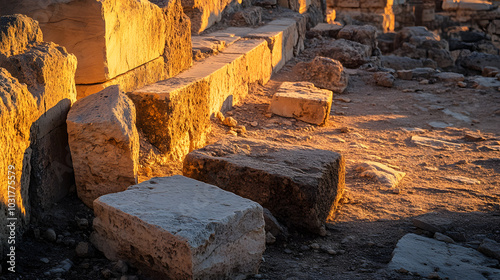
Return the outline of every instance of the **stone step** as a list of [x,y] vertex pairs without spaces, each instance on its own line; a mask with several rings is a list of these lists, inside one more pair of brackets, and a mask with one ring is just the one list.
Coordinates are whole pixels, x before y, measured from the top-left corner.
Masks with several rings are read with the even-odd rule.
[[180,159],[193,150],[201,147],[205,144],[207,135],[210,131],[210,118],[215,112],[228,110],[234,105],[239,103],[248,93],[248,84],[253,83],[264,84],[268,82],[272,74],[282,68],[286,62],[303,49],[303,40],[305,36],[306,17],[299,15],[295,18],[278,19],[258,28],[238,27],[233,27],[204,36],[196,37],[197,48],[201,48],[204,43],[210,45],[210,38],[223,42],[229,45],[217,54],[197,62],[189,69],[172,78],[149,85],[129,93],[129,97],[134,101],[137,111],[137,124],[149,140],[153,144],[168,156],[175,160]]
[[259,204],[208,184],[178,175],[171,177],[155,178],[134,186],[123,192],[105,195],[94,201],[94,209],[95,213],[94,228],[91,239],[95,246],[111,260],[126,260],[143,271],[156,279],[243,279],[249,275],[257,273],[265,247],[265,238],[263,209]]

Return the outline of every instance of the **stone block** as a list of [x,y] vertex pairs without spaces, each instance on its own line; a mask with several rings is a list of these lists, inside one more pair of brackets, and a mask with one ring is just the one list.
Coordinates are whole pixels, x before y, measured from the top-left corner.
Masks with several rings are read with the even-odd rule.
[[[0,151],[2,155],[0,159],[0,188],[1,192],[0,197],[0,252],[4,253],[8,247],[7,239],[10,234],[10,230],[7,226],[9,222],[6,218],[17,218],[15,222],[16,226],[14,230],[20,235],[25,228],[31,216],[31,209],[29,197],[30,171],[30,159],[31,155],[30,140],[30,132],[32,124],[38,117],[36,101],[28,90],[26,85],[21,83],[15,78],[11,76],[9,72],[0,67],[0,129],[2,132],[0,135]],[[8,207],[12,209],[12,212],[8,211]]]
[[339,24],[319,23],[319,24],[309,30],[306,37],[310,38],[322,36],[323,37],[329,37],[336,38],[338,33],[343,27],[343,26]]
[[247,34],[246,37],[255,38],[259,38],[267,40],[271,51],[273,72],[279,71],[285,64],[289,60],[294,56],[294,49],[299,42],[299,33],[297,27],[297,22],[293,19],[283,19],[279,20],[275,20],[266,25],[256,29],[252,32]]
[[389,4],[387,3],[388,1],[391,5],[393,1],[381,0],[360,0],[360,8],[384,8]]
[[368,62],[370,58],[371,54],[371,47],[360,43],[348,40],[343,39],[339,39],[332,42],[327,46],[317,53],[322,56],[331,58],[340,61],[344,67],[352,68],[356,68]]
[[205,145],[207,135],[210,131],[210,116],[219,111],[227,110],[244,98],[248,92],[248,84],[255,82],[263,84],[270,80],[271,70],[271,54],[265,40],[246,40],[236,42],[218,55],[210,57],[203,61],[197,62],[188,70],[173,78],[144,87],[129,94],[136,106],[138,114],[138,126],[147,136],[148,140],[173,159],[180,159],[193,150]]
[[494,7],[491,2],[492,1],[478,0],[463,0],[459,1],[453,0],[444,0],[442,6],[443,10],[448,11],[463,10],[478,11],[492,10]]
[[25,16],[15,15],[0,18],[4,24],[0,33],[11,36],[19,36],[18,46],[7,42],[13,38],[7,36],[2,39],[2,45],[12,47],[12,51],[3,51],[3,58],[0,58],[0,66],[5,68],[22,83],[27,85],[37,104],[37,119],[31,127],[31,162],[30,201],[34,209],[34,215],[39,213],[64,197],[74,183],[74,177],[69,152],[65,120],[72,104],[76,99],[75,80],[74,80],[77,63],[76,57],[68,53],[65,48],[52,43],[40,42],[42,35],[37,22]]
[[94,230],[91,239],[96,247],[112,260],[124,259],[157,279],[243,279],[249,275],[257,273],[265,247],[264,219],[262,207],[254,202],[218,188],[192,179],[177,175],[172,177],[155,178],[134,186],[123,192],[103,196],[94,201]]
[[262,11],[263,9],[260,7],[252,6],[253,7],[246,8],[233,14],[230,22],[231,26],[256,26],[262,23]]
[[370,56],[374,50],[377,49],[377,30],[374,26],[370,25],[356,26],[358,25],[348,25],[339,30],[337,37],[339,39],[344,39],[357,42],[365,45],[370,47]]
[[329,117],[333,95],[332,91],[323,89],[316,88],[313,83],[305,82],[298,82],[294,83],[288,82],[284,82],[279,89],[273,96],[269,110],[274,114],[286,117],[292,117],[305,122],[320,125],[325,124]]
[[[176,10],[170,15],[158,6],[145,0],[129,0],[119,1],[105,0],[101,1],[93,0],[70,0],[66,1],[50,0],[46,1],[28,0],[20,1],[3,1],[0,5],[0,13],[5,14],[21,13],[32,17],[40,22],[40,26],[44,34],[45,40],[52,41],[65,47],[78,58],[78,68],[76,76],[76,84],[93,84],[105,82],[155,59],[165,54],[166,44],[171,55],[169,61],[174,64],[186,64],[186,59],[190,60],[190,51],[184,41],[189,38],[185,31],[175,32],[183,27],[189,31],[189,21],[183,20],[182,10],[179,1],[172,1],[167,6]],[[175,52],[172,45],[178,45]]]
[[326,219],[336,208],[344,190],[345,184],[345,164],[341,155],[334,152],[259,140],[252,140],[233,138],[228,138],[190,153],[185,158],[183,168],[183,175],[205,182],[216,185],[224,189],[257,202],[272,212],[275,217],[287,226],[308,230],[315,233],[321,233]]
[[334,7],[347,8],[360,8],[360,0],[335,0],[335,4]]
[[294,71],[300,74],[303,79],[313,83],[317,87],[327,89],[337,93],[341,93],[344,91],[348,84],[349,75],[344,70],[342,64],[338,61],[328,58],[317,56],[315,59],[307,63],[303,62],[299,63],[294,67]]
[[135,108],[131,100],[121,93],[118,86],[112,86],[100,92],[79,100],[74,105],[69,112],[67,122],[70,148],[72,157],[78,196],[87,206],[91,207],[94,200],[102,195],[122,191],[137,183],[139,144],[139,137],[135,126],[136,118]]

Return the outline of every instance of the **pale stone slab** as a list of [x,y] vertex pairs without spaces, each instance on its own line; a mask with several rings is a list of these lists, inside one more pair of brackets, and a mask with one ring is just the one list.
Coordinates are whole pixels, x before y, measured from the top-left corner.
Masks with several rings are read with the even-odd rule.
[[207,183],[214,184],[224,189],[257,202],[272,212],[275,217],[287,225],[321,234],[328,216],[335,211],[345,187],[345,164],[342,156],[335,152],[258,140],[250,140],[231,137],[190,153],[185,157],[183,171],[184,175]]
[[479,11],[490,10],[494,8],[494,7],[491,2],[492,1],[480,0],[444,0],[442,6],[443,10],[464,10]]
[[396,188],[402,180],[406,175],[405,172],[398,171],[388,166],[381,163],[369,161],[364,162],[360,163],[355,166],[356,171],[360,172],[361,177],[371,178],[376,180],[387,187],[392,188]]
[[[10,229],[6,227],[9,223],[8,218],[16,218],[16,226],[15,230],[19,233],[23,232],[31,216],[31,208],[29,199],[30,169],[30,159],[31,155],[30,142],[30,133],[31,125],[38,117],[36,101],[28,90],[26,85],[21,83],[3,68],[0,68],[0,132],[0,152],[2,156],[0,159],[0,188],[1,192],[0,197],[0,252],[3,254],[9,247],[7,241],[10,234]],[[12,216],[7,209],[10,202],[13,210]],[[9,183],[13,188],[9,190]]]
[[96,218],[94,222],[94,232],[90,240],[111,260],[125,259],[158,279],[243,279],[248,275],[257,273],[265,247],[264,217],[262,207],[257,203],[221,189],[215,186],[177,175],[172,177],[155,178],[134,186],[123,192],[103,196],[93,202]]
[[72,157],[78,196],[87,206],[92,207],[93,200],[105,194],[123,191],[129,186],[137,183],[139,148],[139,138],[135,123],[135,108],[131,100],[121,93],[118,86],[112,86],[100,92],[79,100],[74,105],[69,112],[67,121],[70,147]]
[[292,117],[302,121],[318,125],[323,125],[327,120],[329,116],[332,102],[333,95],[332,91],[323,89],[316,88],[313,83],[305,82],[298,82],[294,83],[288,82],[284,82],[279,89],[274,95],[271,101],[270,110],[273,113],[285,117]]
[[393,257],[388,267],[393,270],[403,269],[413,273],[417,273],[422,277],[430,277],[435,274],[442,279],[486,280],[500,278],[500,270],[489,267],[497,265],[498,261],[486,257],[476,250],[452,244],[451,244],[409,233],[399,240],[393,253]]

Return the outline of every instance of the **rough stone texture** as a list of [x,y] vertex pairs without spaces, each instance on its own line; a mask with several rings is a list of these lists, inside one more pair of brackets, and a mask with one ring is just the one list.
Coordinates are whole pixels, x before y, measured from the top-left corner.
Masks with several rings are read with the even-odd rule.
[[358,26],[360,25],[346,25],[338,32],[337,39],[344,39],[354,41],[366,45],[370,47],[370,54],[378,48],[377,43],[377,30],[374,26],[368,25]]
[[305,229],[315,233],[320,233],[328,216],[334,212],[343,193],[345,185],[345,164],[341,155],[334,152],[265,141],[232,138],[226,139],[192,152],[185,157],[183,169],[183,175],[219,186],[224,189],[257,202],[272,212],[274,216],[288,226]]
[[[42,36],[37,22],[25,16],[15,15],[0,18],[3,24],[0,32],[2,39],[0,44],[6,47],[10,46],[14,50],[2,49],[0,56],[0,66],[5,68],[22,83],[26,83],[37,104],[37,119],[31,127],[31,147],[32,151],[31,162],[30,200],[36,214],[63,198],[74,183],[73,171],[69,153],[65,120],[72,103],[76,100],[75,80],[74,79],[77,63],[75,56],[68,53],[66,49],[52,43],[44,43],[40,41]],[[19,41],[15,43],[8,43],[13,39],[7,36],[19,36]]]
[[492,1],[478,0],[464,0],[460,1],[452,0],[444,0],[443,3],[442,8],[447,11],[450,10],[462,10],[481,11],[493,9],[494,7],[491,2]]
[[78,196],[87,206],[92,207],[93,200],[105,194],[123,191],[128,187],[137,183],[139,144],[138,132],[135,126],[135,108],[131,100],[121,93],[118,86],[113,86],[76,102],[69,112],[67,121],[70,146],[74,169]]
[[417,273],[422,277],[431,278],[433,274],[442,279],[462,279],[467,280],[492,279],[496,279],[500,277],[500,270],[488,267],[498,265],[498,261],[486,257],[474,249],[467,248],[453,244],[446,243],[414,234],[409,233],[400,239],[393,253],[393,257],[388,267],[392,270],[396,270],[403,269],[413,273]]
[[315,59],[308,63],[304,62],[299,63],[294,67],[294,71],[300,74],[303,79],[313,83],[317,87],[327,89],[332,91],[335,93],[343,93],[348,85],[349,75],[344,70],[344,68],[339,61],[324,57],[317,56]]
[[496,55],[487,54],[478,52],[473,52],[465,56],[458,59],[458,63],[465,68],[481,72],[484,67],[488,66],[500,68],[500,56]]
[[[20,234],[24,229],[30,218],[31,210],[28,191],[30,180],[30,162],[31,152],[29,136],[32,124],[38,116],[36,101],[28,90],[25,84],[21,84],[17,79],[13,77],[4,69],[0,67],[0,132],[0,151],[2,156],[0,159],[0,188],[1,192],[0,215],[0,251],[3,255],[8,245],[7,242],[10,231],[7,227],[8,222],[7,218],[17,218],[16,225],[17,234]],[[7,209],[9,204],[15,201],[16,207],[12,215],[8,215]],[[9,169],[10,164],[16,168]],[[9,182],[13,188],[9,190]]]
[[431,214],[427,214],[417,217],[415,217],[412,221],[413,225],[419,228],[430,232],[434,234],[434,233],[439,232],[444,233],[452,228],[453,222],[453,221],[448,219],[437,216],[436,215],[435,213],[429,213]]
[[377,85],[390,88],[394,86],[395,78],[391,73],[385,72],[377,72],[373,74],[373,77]]
[[369,46],[356,42],[348,40],[342,39],[338,39],[329,44],[325,49],[319,51],[319,55],[332,58],[341,62],[344,67],[351,68],[356,68],[368,62],[371,54],[371,49]]
[[310,0],[279,0],[277,1],[279,5],[279,6],[293,10],[302,14],[307,12],[309,7],[310,6],[312,1]]
[[233,14],[230,22],[231,26],[256,26],[262,23],[262,10],[264,10],[260,7],[250,7],[240,11],[239,11]]
[[461,74],[452,72],[442,72],[435,74],[435,77],[444,82],[456,82],[463,81],[465,80],[465,76]]
[[497,242],[493,240],[486,238],[485,238],[477,250],[489,257],[494,258],[500,261],[500,244]]
[[284,82],[279,89],[274,95],[271,101],[269,111],[277,115],[285,117],[292,117],[305,122],[320,125],[325,124],[329,116],[332,102],[333,94],[330,90],[326,90],[317,88],[312,83],[306,82],[297,82],[293,83],[289,82]]
[[127,0],[118,2],[110,0],[69,0],[65,1],[51,0],[45,1],[23,0],[21,1],[5,1],[0,4],[0,13],[5,14],[22,13],[32,17],[39,22],[46,40],[65,46],[70,53],[74,53],[78,59],[78,68],[76,76],[76,84],[93,84],[107,81],[155,59],[167,53],[169,61],[174,69],[185,64],[189,64],[174,73],[189,67],[190,52],[187,48],[189,41],[185,31],[189,31],[189,20],[183,20],[182,9],[179,1],[170,1],[164,10],[156,5],[144,0]]
[[408,70],[416,68],[420,68],[424,67],[424,61],[421,59],[414,59],[407,57],[403,57],[391,55],[387,55],[389,56],[381,56],[381,66],[385,68],[389,68],[397,70]]
[[213,25],[221,20],[223,15],[223,10],[234,10],[241,9],[242,0],[211,0],[207,1],[201,0],[182,0],[182,6],[184,11],[190,19],[191,23],[191,32],[194,34],[198,34],[202,32]]
[[102,251],[111,260],[125,259],[158,279],[243,279],[248,275],[257,273],[265,247],[265,238],[263,212],[262,207],[254,202],[218,188],[192,179],[177,175],[172,177],[155,178],[134,186],[123,192],[102,196],[94,202],[95,217],[94,222],[94,232],[91,239],[98,249]]
[[336,38],[338,33],[343,27],[342,25],[338,24],[319,23],[308,31],[307,33],[307,37],[309,38],[318,37],[329,37]]
[[371,161],[367,161],[362,163],[357,164],[355,168],[357,172],[360,172],[360,176],[369,178],[374,179],[381,183],[385,186],[391,188],[396,188],[404,177],[407,176],[405,172],[398,171],[390,167],[380,163]]
[[443,40],[436,34],[427,30],[427,28],[422,26],[418,26],[414,27],[406,27],[404,28],[396,34],[394,44],[397,49],[394,53],[397,55],[416,59],[421,58],[427,58],[436,61],[437,65],[442,68],[453,66],[454,62],[449,51],[449,47],[447,41]]
[[248,92],[248,84],[255,82],[263,84],[270,80],[271,70],[271,54],[266,42],[262,40],[246,40],[236,42],[218,55],[210,57],[203,61],[195,63],[193,67],[171,79],[150,85],[129,94],[136,106],[138,114],[138,126],[145,134],[150,142],[174,159],[180,159],[191,151],[205,145],[206,137],[210,130],[210,116],[219,111],[227,110],[244,98]]

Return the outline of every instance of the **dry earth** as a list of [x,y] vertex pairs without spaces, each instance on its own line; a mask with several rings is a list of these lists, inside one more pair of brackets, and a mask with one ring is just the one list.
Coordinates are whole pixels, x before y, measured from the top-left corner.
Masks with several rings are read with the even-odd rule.
[[[253,278],[261,279],[423,279],[419,276],[384,270],[398,241],[406,233],[429,234],[412,226],[412,218],[428,213],[453,220],[454,231],[464,233],[467,239],[463,245],[474,247],[486,237],[500,242],[500,133],[500,93],[495,89],[460,88],[453,84],[440,83],[421,84],[417,81],[397,80],[393,88],[377,87],[371,77],[372,72],[365,70],[349,70],[350,78],[349,86],[344,94],[335,96],[330,119],[324,127],[312,126],[302,122],[276,116],[266,117],[271,97],[282,81],[301,81],[300,77],[293,74],[292,67],[299,61],[307,61],[314,57],[313,49],[309,49],[292,61],[265,86],[255,85],[243,104],[228,113],[246,127],[248,132],[240,137],[256,138],[341,152],[347,162],[346,192],[339,210],[329,221],[327,237],[320,237],[294,232],[288,240],[279,240],[267,248],[259,275]],[[62,279],[147,279],[133,268],[119,272],[124,267],[108,261],[98,252],[80,257],[75,255],[75,246],[81,241],[87,241],[92,226],[79,225],[76,218],[91,221],[92,213],[73,195],[29,230],[22,241],[18,274],[7,274],[5,279],[56,279],[43,274],[68,257],[75,265]],[[361,178],[354,168],[355,164],[367,160],[381,162],[407,174],[398,188],[389,188],[369,179]],[[146,141],[141,142],[141,181],[150,177],[181,173],[181,163],[166,163]],[[410,139],[415,135],[452,142],[460,145],[452,148],[435,148],[417,145]],[[49,226],[66,238],[57,244],[37,237],[39,231],[41,236]],[[229,129],[214,119],[210,144],[226,136]],[[446,114],[446,109],[469,117],[472,122],[464,122]],[[453,125],[445,129],[431,128],[429,122],[444,122]],[[480,181],[475,184],[453,180],[450,176],[460,176]],[[473,133],[477,138],[464,137]]]

